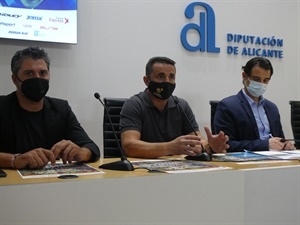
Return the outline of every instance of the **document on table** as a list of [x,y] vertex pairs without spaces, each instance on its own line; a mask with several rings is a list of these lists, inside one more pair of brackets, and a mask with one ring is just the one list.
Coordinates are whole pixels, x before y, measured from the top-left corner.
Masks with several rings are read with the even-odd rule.
[[83,163],[75,163],[69,164],[57,163],[57,164],[53,166],[49,164],[44,167],[45,168],[39,169],[24,169],[18,170],[18,172],[22,178],[26,179],[27,178],[37,178],[54,177],[58,177],[62,175],[84,175],[99,174],[104,173],[104,172],[100,170]]
[[213,161],[232,162],[239,162],[256,161],[267,160],[271,160],[275,159],[271,156],[258,154],[257,154],[254,152],[249,151],[245,150],[244,152],[233,152],[222,154],[224,153],[213,154],[212,157]]
[[294,150],[278,151],[269,149],[271,150],[267,151],[254,151],[255,154],[257,154],[272,157],[272,158],[288,160],[291,159],[300,159],[300,150]]
[[224,167],[204,162],[189,160],[175,159],[172,159],[168,160],[149,160],[135,161],[131,161],[131,162],[135,167],[136,168],[141,168],[148,169],[149,172],[153,172],[176,173],[186,173],[199,172],[208,171],[219,170],[232,169],[229,167]]

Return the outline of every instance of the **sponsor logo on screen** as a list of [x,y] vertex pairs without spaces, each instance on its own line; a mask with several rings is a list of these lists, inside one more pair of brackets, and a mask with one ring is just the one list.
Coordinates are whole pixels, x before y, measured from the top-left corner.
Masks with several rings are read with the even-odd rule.
[[18,35],[28,35],[28,32],[16,31],[8,31],[9,34]]
[[49,18],[49,22],[57,23],[61,23],[65,24],[69,23],[69,19],[67,18],[57,17],[55,18]]
[[0,16],[9,17],[14,18],[18,18],[22,16],[23,15],[16,14],[4,13],[0,13]]
[[39,16],[32,16],[28,15],[26,19],[28,20],[32,20],[41,21],[43,20],[43,17]]
[[0,27],[2,25],[3,26],[7,26],[14,27],[15,25],[15,23],[10,23],[0,22]]

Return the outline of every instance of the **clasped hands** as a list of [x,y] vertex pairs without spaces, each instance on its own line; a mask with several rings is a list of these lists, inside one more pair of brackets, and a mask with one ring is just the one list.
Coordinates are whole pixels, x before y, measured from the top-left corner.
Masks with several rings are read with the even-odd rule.
[[294,150],[296,149],[295,145],[291,142],[290,141],[286,141],[283,139],[279,137],[271,137],[269,140],[269,149],[274,150]]
[[19,169],[27,167],[32,169],[35,168],[42,168],[46,166],[50,161],[53,166],[57,158],[61,158],[64,164],[69,163],[75,161],[79,162],[88,160],[91,154],[89,150],[85,148],[81,148],[70,140],[63,140],[55,144],[54,144],[50,150],[42,148],[37,148],[22,154],[15,158],[13,164],[16,169]]
[[194,156],[201,153],[207,144],[208,142],[212,150],[216,153],[226,153],[226,149],[230,147],[227,143],[228,139],[230,138],[221,131],[217,135],[213,135],[207,125],[204,128],[207,136],[207,142],[206,141],[201,140],[201,136],[191,135],[187,135],[181,136],[173,140],[172,142],[174,151],[173,154],[177,155],[181,155],[182,154],[187,155]]

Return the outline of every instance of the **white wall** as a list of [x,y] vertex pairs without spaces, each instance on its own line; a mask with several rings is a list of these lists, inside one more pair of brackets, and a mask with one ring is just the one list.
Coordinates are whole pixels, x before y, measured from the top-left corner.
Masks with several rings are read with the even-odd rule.
[[180,33],[183,26],[187,23],[196,21],[188,21],[184,16],[184,11],[187,5],[194,1],[182,0],[172,0],[151,1],[147,0],[131,1],[78,0],[78,45],[73,45],[0,39],[0,94],[5,95],[15,90],[10,77],[10,60],[15,51],[31,45],[39,45],[47,50],[52,60],[51,65],[51,79],[49,96],[67,99],[82,125],[94,141],[102,148],[102,124],[103,108],[93,96],[94,92],[99,92],[102,97],[129,97],[145,88],[142,78],[145,70],[145,65],[150,57],[161,55],[167,56],[177,61],[177,86],[175,94],[188,100],[201,127],[205,124],[209,125],[210,111],[209,100],[213,99],[217,100],[236,93],[242,88],[241,67],[252,57],[227,55],[226,50],[227,45],[226,34],[230,33],[280,38],[284,40],[283,51],[284,59],[271,58],[275,71],[267,91],[265,97],[277,104],[279,108],[285,133],[288,138],[292,138],[290,123],[290,111],[289,100],[299,100],[299,33],[300,27],[299,22],[300,0],[280,1],[271,0],[257,1],[242,0],[238,1],[226,0],[205,0],[214,10],[216,18],[216,45],[222,49],[220,54],[196,52],[192,53],[185,50],[182,46],[180,40]]

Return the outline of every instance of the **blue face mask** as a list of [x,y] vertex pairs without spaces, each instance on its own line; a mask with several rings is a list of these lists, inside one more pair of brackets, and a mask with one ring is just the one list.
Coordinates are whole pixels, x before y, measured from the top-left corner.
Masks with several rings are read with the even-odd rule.
[[251,80],[248,77],[249,82],[250,82],[248,86],[246,85],[245,85],[248,91],[251,95],[255,97],[259,97],[264,94],[267,88],[267,84],[262,83]]

